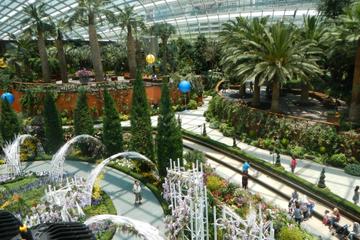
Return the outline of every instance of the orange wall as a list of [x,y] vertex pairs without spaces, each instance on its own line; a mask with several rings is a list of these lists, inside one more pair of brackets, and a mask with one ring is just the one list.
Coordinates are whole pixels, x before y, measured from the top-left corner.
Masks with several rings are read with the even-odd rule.
[[[126,113],[130,110],[130,106],[132,97],[132,87],[127,89],[117,90],[110,90],[110,93],[114,99],[114,100],[119,111]],[[76,92],[67,92],[65,93],[58,93],[56,103],[57,107],[60,112],[66,110],[70,114],[72,114],[76,104],[77,94]],[[99,91],[95,92],[89,92],[87,93],[89,108],[96,108],[97,113],[98,115],[102,113],[103,103],[103,91]],[[148,86],[145,88],[149,104],[159,104],[161,96],[161,86]],[[21,112],[21,106],[20,102],[21,98],[24,93],[16,90],[12,90],[12,94],[14,95],[15,99],[13,106],[16,112]],[[178,90],[174,89],[171,92],[171,96],[173,101],[177,101],[181,94]],[[0,89],[0,94],[4,93]]]

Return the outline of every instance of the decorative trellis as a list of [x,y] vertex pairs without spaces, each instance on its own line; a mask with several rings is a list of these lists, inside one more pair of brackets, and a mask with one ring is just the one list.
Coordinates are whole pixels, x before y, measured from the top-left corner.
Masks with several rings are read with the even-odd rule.
[[169,239],[206,240],[210,239],[209,238],[208,206],[206,185],[204,183],[204,176],[202,164],[193,165],[192,170],[185,170],[180,164],[179,160],[175,162],[170,161],[170,166],[167,170],[167,176],[163,185],[164,189],[164,198],[170,202],[170,207],[172,214],[166,218],[167,234]]
[[218,217],[216,213],[216,206],[213,210],[214,222],[214,240],[217,240],[217,233],[219,229],[223,230],[223,239],[234,240],[242,239],[251,240],[274,240],[274,231],[272,221],[264,221],[263,216],[261,211],[261,207],[259,207],[258,215],[255,210],[251,209],[247,219],[243,219],[237,214],[233,210],[226,206],[222,206],[221,212],[221,216]]

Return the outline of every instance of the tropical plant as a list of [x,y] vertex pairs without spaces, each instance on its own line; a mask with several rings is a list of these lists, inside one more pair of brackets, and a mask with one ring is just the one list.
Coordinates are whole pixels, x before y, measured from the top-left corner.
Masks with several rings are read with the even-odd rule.
[[[243,25],[240,25],[239,28],[235,27],[234,36],[234,40],[231,40],[231,36],[226,35],[224,49],[223,65],[235,75],[242,78],[244,82],[249,81],[258,80],[260,86],[266,83],[272,85],[272,96],[271,111],[276,112],[280,112],[279,103],[281,85],[292,79],[307,79],[322,73],[317,63],[318,57],[314,54],[308,54],[317,52],[315,44],[309,41],[301,41],[298,37],[299,33],[293,25],[282,22],[278,22],[268,27],[258,23],[256,32],[250,31],[251,35],[241,30]],[[234,44],[235,40],[238,44]]]
[[349,41],[353,42],[357,41],[357,51],[355,61],[354,71],[352,92],[352,96],[349,115],[350,120],[355,123],[360,124],[360,26],[360,0],[356,0],[346,11],[345,14],[341,16],[341,20],[343,24],[343,30],[342,37]]
[[104,106],[103,129],[103,142],[106,148],[106,151],[109,156],[123,151],[123,142],[122,129],[119,115],[115,107],[115,104],[113,99],[106,89],[104,92]]
[[344,9],[349,6],[352,2],[354,0],[340,0],[342,1],[336,0],[320,0],[318,7],[320,14],[326,17],[334,19],[338,17],[340,15],[344,13]]
[[113,71],[118,75],[128,69],[127,59],[126,48],[125,44],[119,43],[115,43],[117,44],[109,44],[103,47],[102,48],[102,53],[104,68],[105,71]]
[[54,153],[60,148],[64,141],[63,134],[62,126],[61,123],[60,116],[56,108],[54,97],[51,93],[47,93],[45,97],[44,104],[44,117],[45,127],[44,125],[45,131],[45,145],[46,151],[50,153]]
[[78,94],[77,101],[74,113],[74,132],[76,136],[79,135],[84,134],[93,135],[94,131],[93,121],[91,116],[89,107],[87,101],[86,91],[84,89],[80,89]]
[[156,136],[157,153],[157,157],[158,165],[160,176],[165,177],[167,173],[166,168],[169,167],[170,161],[175,161],[179,159],[181,163],[182,161],[183,146],[181,130],[178,124],[171,106],[171,102],[169,90],[167,81],[165,80],[162,87],[160,104],[160,108],[158,120],[158,132]]
[[142,80],[141,73],[138,69],[137,76],[134,83],[132,98],[131,115],[130,124],[131,122],[131,137],[130,148],[135,151],[142,153],[150,159],[154,160],[154,153],[152,132],[150,115],[149,111],[149,107],[143,81]]
[[195,68],[195,72],[198,74],[199,74],[208,70],[207,60],[206,57],[206,53],[208,46],[208,42],[204,34],[200,34],[197,38],[194,45],[194,56],[193,54]]
[[88,28],[89,39],[91,52],[92,57],[91,58],[95,74],[95,81],[104,81],[103,65],[102,65],[100,49],[98,41],[98,37],[96,27],[99,21],[101,22],[104,18],[108,20],[114,19],[114,15],[112,11],[104,8],[112,2],[109,0],[77,0],[78,5],[74,13],[69,20],[69,26],[71,27],[77,24],[81,26],[87,26]]
[[161,46],[163,54],[163,55],[162,63],[164,72],[166,75],[168,71],[168,67],[167,65],[169,60],[168,55],[168,41],[171,35],[176,33],[176,30],[174,26],[168,23],[155,23],[155,24],[151,26],[150,31],[152,34],[160,38],[161,40]]
[[42,3],[34,2],[35,3],[26,4],[23,9],[23,11],[26,17],[22,19],[21,24],[24,26],[29,26],[26,31],[30,33],[30,34],[34,33],[37,35],[37,39],[38,49],[41,61],[41,67],[42,71],[43,81],[48,82],[50,81],[50,76],[48,58],[46,49],[45,38],[46,33],[51,30],[51,25],[49,19],[49,15],[45,12],[46,4]]
[[61,19],[56,22],[52,22],[52,30],[55,36],[55,44],[57,51],[57,56],[59,64],[60,72],[61,79],[63,83],[68,83],[68,79],[67,66],[66,57],[64,49],[64,42],[63,44],[64,36],[64,32],[68,26],[67,25],[64,19]]
[[135,78],[136,74],[136,69],[137,65],[136,60],[136,43],[134,38],[133,33],[137,31],[138,27],[145,29],[145,25],[143,20],[134,10],[134,6],[127,5],[122,9],[116,6],[115,7],[119,14],[112,20],[113,23],[120,26],[122,30],[126,29],[127,35],[127,50],[128,62],[130,74],[130,78]]

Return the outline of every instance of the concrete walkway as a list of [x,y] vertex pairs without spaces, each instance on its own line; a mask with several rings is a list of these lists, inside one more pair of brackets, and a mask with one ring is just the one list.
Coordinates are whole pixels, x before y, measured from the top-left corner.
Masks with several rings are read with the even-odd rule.
[[[182,128],[195,133],[200,134],[202,133],[202,127],[205,122],[206,126],[206,131],[209,138],[227,145],[232,146],[233,142],[233,138],[225,137],[219,130],[210,128],[203,115],[207,108],[210,99],[206,97],[204,105],[196,110],[190,110],[178,113],[181,119],[182,124]],[[357,177],[346,174],[343,170],[337,168],[325,166],[326,174],[326,185],[332,192],[352,202],[353,195],[355,186],[360,185],[360,177]],[[295,171],[296,175],[312,183],[316,184],[319,179],[321,170],[324,166],[308,160],[298,159],[298,165]],[[273,157],[268,150],[261,149],[244,143],[238,142],[237,145],[241,150],[267,162],[273,162]],[[281,155],[281,162],[285,169],[290,170],[290,156]]]
[[[104,178],[101,183],[103,190],[110,196],[117,211],[118,215],[126,216],[132,218],[145,222],[159,229],[164,236],[165,227],[163,221],[164,217],[164,213],[157,199],[151,191],[146,187],[142,185],[142,190],[143,204],[136,206],[134,204],[134,194],[132,193],[132,189],[134,180],[132,177],[110,167],[106,167],[104,173]],[[78,175],[87,178],[89,174],[95,165],[86,162],[72,161],[65,161],[64,168],[65,172]],[[45,171],[50,169],[50,161],[37,161],[35,162],[26,163],[24,171]],[[138,239],[134,237],[126,235],[118,231],[112,240]]]

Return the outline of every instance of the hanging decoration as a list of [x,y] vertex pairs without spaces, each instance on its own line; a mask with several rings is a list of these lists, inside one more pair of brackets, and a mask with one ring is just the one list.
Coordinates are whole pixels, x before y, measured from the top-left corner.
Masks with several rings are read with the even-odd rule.
[[186,80],[183,80],[179,83],[178,88],[182,93],[186,93],[190,91],[191,90],[191,86],[190,82]]
[[1,99],[2,101],[6,100],[9,104],[13,104],[15,99],[14,95],[13,94],[9,92],[6,92],[1,95]]
[[148,54],[146,57],[146,62],[149,64],[153,64],[154,63],[156,59],[154,55],[152,54]]

